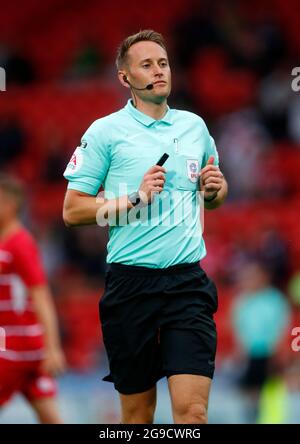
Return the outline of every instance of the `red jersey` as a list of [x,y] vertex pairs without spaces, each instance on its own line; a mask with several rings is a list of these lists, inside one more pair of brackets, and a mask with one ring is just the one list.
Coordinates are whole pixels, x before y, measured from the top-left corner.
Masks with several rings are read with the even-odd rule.
[[29,289],[32,287],[45,284],[46,280],[39,253],[36,242],[26,229],[22,228],[1,241],[0,239],[0,326],[5,333],[5,350],[0,351],[0,360],[15,362],[29,362],[41,360],[43,357],[43,331],[42,327],[38,322],[33,307],[29,293]]

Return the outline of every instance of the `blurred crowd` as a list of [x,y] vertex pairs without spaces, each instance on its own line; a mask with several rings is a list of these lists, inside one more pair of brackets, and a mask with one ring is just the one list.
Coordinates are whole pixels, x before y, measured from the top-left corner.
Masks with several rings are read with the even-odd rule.
[[[291,347],[293,326],[300,326],[300,241],[298,220],[300,208],[300,94],[292,90],[292,68],[299,63],[300,47],[300,33],[295,17],[297,2],[263,0],[248,2],[233,0],[175,0],[166,6],[156,0],[150,11],[144,11],[134,0],[129,8],[122,8],[122,18],[112,13],[124,4],[117,0],[109,6],[103,1],[74,1],[69,8],[47,0],[40,9],[41,26],[32,26],[34,6],[38,10],[38,2],[30,0],[27,14],[12,16],[13,1],[3,16],[12,25],[4,27],[0,42],[0,65],[7,70],[7,92],[0,92],[0,168],[21,177],[27,185],[28,201],[24,219],[39,241],[58,311],[63,342],[70,368],[77,371],[88,371],[101,365],[102,356],[97,306],[103,287],[108,230],[96,227],[66,229],[62,224],[61,209],[66,185],[62,175],[71,153],[80,142],[81,135],[92,121],[123,106],[127,99],[117,80],[114,65],[116,45],[124,37],[143,28],[152,28],[165,34],[169,47],[173,80],[173,92],[169,102],[170,106],[190,110],[203,117],[216,141],[222,168],[229,184],[228,203],[215,214],[206,214],[204,233],[209,254],[202,265],[219,285],[219,311],[216,318],[219,331],[219,371],[230,371],[230,378],[250,397],[252,421],[284,422],[284,411],[275,408],[275,399],[283,399],[288,390],[300,391],[300,358]],[[63,23],[69,25],[64,37]]]

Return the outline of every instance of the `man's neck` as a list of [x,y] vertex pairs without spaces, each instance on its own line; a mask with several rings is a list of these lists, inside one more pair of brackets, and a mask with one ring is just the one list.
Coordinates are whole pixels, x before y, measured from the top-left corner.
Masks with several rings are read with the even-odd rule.
[[22,225],[21,224],[19,221],[14,219],[1,225],[0,226],[0,239],[2,240],[6,238],[12,234],[20,229]]
[[136,108],[143,113],[147,115],[156,120],[160,120],[163,118],[167,111],[167,102],[165,99],[162,103],[158,104],[150,102],[146,102],[142,101],[137,98]]

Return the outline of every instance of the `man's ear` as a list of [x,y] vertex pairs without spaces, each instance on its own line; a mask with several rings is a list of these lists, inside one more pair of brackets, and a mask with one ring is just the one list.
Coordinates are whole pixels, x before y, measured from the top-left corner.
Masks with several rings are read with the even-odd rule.
[[122,70],[118,71],[118,77],[121,84],[127,88],[131,88],[130,87],[127,77],[126,72]]

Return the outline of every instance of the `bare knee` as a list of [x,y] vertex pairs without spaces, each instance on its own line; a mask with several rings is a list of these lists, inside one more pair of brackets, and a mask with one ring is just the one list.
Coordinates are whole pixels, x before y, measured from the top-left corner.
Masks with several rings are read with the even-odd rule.
[[122,416],[122,423],[127,424],[152,424],[154,419],[154,415],[156,404],[156,386],[148,391],[143,393],[131,395],[120,395],[121,406]]
[[207,424],[207,410],[204,404],[199,402],[199,403],[182,404],[175,407],[174,415],[175,423],[188,424]]
[[152,424],[154,419],[155,403],[149,404],[140,404],[132,405],[122,410],[122,424]]

